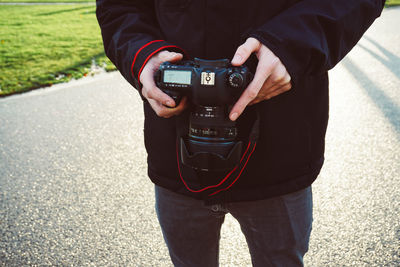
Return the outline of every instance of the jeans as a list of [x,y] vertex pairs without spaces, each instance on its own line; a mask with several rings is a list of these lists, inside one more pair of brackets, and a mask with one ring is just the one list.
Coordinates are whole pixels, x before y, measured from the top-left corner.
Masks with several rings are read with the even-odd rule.
[[230,213],[239,223],[248,245],[253,266],[277,266],[281,267],[303,266],[303,256],[307,251],[312,225],[312,196],[311,187],[296,192],[281,196],[259,201],[239,202],[205,206],[202,201],[178,194],[156,185],[155,189],[156,203],[156,212],[169,253],[174,266],[196,267],[194,266],[209,267],[218,266],[220,231],[226,213]]

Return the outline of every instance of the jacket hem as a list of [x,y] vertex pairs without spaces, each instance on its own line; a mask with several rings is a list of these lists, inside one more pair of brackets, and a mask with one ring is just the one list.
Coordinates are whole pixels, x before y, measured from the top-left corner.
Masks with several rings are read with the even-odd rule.
[[188,191],[178,176],[175,179],[170,177],[161,176],[149,167],[148,170],[148,176],[153,183],[157,185],[175,192],[184,195],[197,199],[203,199],[206,205],[221,203],[253,201],[266,199],[283,195],[298,191],[311,185],[315,181],[319,174],[323,164],[323,157],[315,163],[315,167],[309,172],[305,174],[291,178],[281,183],[264,185],[256,185],[253,187],[242,188],[244,187],[237,188],[233,187],[228,190],[210,197],[200,194],[196,194]]

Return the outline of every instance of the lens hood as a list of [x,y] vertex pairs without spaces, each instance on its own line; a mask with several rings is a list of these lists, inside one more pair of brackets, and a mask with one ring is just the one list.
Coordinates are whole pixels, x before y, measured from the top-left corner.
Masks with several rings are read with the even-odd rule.
[[[189,144],[190,140],[184,140],[184,138],[180,138],[180,152],[181,162],[185,165],[197,170],[208,171],[218,171],[231,170],[239,164],[241,157],[243,142],[240,141],[229,144],[215,144],[216,146],[214,152],[210,152],[210,143],[198,144],[197,143],[197,147],[190,143]],[[220,154],[221,150],[225,150],[225,153],[221,153]],[[201,146],[205,147],[208,149],[201,148]],[[225,154],[227,156],[222,156]]]

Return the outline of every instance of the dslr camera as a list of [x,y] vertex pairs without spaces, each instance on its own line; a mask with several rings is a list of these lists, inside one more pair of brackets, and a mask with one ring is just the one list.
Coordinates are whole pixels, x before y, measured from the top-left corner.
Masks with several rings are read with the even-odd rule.
[[188,131],[180,137],[178,145],[181,162],[185,165],[197,170],[210,171],[219,171],[233,169],[240,161],[242,153],[243,142],[238,140],[238,130],[235,123],[229,119],[229,113],[233,105],[250,82],[253,76],[246,66],[235,67],[231,65],[228,59],[216,60],[206,60],[195,58],[194,61],[183,61],[175,63],[165,62],[161,64],[155,76],[156,85],[164,92],[173,98],[177,106],[184,95],[190,102],[188,126]]

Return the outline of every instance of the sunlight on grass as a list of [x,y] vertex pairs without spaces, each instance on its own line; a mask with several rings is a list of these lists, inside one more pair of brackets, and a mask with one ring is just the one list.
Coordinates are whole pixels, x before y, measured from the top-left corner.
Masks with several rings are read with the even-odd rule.
[[386,0],[385,6],[388,7],[392,6],[396,6],[400,5],[400,0]]
[[0,0],[0,3],[18,3],[22,2],[29,3],[56,3],[60,2],[73,3],[82,3],[95,2],[95,0]]
[[99,26],[95,17],[95,5],[79,5],[43,6],[0,6],[0,95],[29,90],[35,88],[46,86],[84,76],[88,73],[93,61],[110,69],[115,69],[104,55]]

